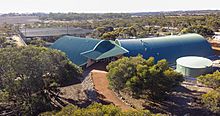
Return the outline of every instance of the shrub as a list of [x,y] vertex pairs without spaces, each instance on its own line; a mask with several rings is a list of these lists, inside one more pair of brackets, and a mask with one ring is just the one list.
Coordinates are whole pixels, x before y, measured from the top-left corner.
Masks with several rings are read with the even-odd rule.
[[212,112],[216,113],[220,113],[220,88],[217,90],[213,90],[207,93],[202,95],[202,102],[204,103],[205,107],[206,107],[212,111]]
[[143,59],[140,55],[136,57],[131,57],[129,58],[125,57],[109,64],[107,68],[109,72],[108,74],[108,78],[110,82],[110,87],[115,90],[118,91],[124,90],[128,89],[128,91],[131,91],[133,96],[135,97],[146,96],[153,99],[158,99],[163,98],[165,94],[171,90],[174,86],[179,84],[182,81],[183,77],[180,73],[175,72],[173,69],[169,68],[168,64],[166,60],[162,60],[158,61],[155,65],[154,61],[154,57],[153,59],[152,57],[147,60]]
[[119,108],[113,105],[103,105],[98,103],[94,103],[92,104],[86,108],[79,108],[73,105],[70,105],[65,107],[60,111],[56,113],[52,112],[46,112],[41,114],[40,116],[46,116],[50,115],[59,116],[153,116],[154,114],[147,110],[131,110],[123,111]]
[[218,71],[214,72],[213,74],[209,74],[203,75],[198,77],[198,81],[203,84],[207,85],[207,86],[216,89],[214,88],[219,88],[220,86],[220,72]]

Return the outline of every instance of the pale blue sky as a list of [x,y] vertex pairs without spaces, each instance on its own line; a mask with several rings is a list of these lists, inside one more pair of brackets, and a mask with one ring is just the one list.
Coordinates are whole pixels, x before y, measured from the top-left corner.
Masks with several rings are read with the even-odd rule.
[[0,0],[0,13],[4,13],[15,12],[21,13],[42,12],[68,12],[89,13],[100,13],[119,12],[117,13],[126,12],[142,12],[163,11],[185,10],[205,10],[209,9],[212,10],[216,10],[216,9],[220,10],[220,0]]

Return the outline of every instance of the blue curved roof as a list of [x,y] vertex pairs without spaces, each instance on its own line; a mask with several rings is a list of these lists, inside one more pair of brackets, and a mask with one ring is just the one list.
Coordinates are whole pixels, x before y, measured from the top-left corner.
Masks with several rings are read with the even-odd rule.
[[128,50],[129,52],[124,55],[127,56],[136,56],[139,54],[143,55],[144,58],[155,57],[155,61],[157,61],[161,59],[165,59],[169,62],[171,63],[175,63],[175,60],[180,57],[187,56],[198,56],[207,57],[213,55],[213,52],[211,47],[209,43],[201,35],[195,34],[187,34],[183,35],[172,36],[160,37],[153,38],[133,39],[126,39],[116,40],[116,42],[124,48]]

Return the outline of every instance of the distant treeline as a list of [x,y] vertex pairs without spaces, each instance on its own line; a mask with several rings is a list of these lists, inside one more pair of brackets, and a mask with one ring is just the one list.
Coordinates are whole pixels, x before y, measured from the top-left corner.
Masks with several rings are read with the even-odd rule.
[[127,13],[72,13],[74,12],[66,13],[31,13],[27,14],[23,13],[16,13],[0,14],[3,16],[37,16],[41,18],[39,19],[46,20],[48,19],[53,20],[63,20],[67,21],[76,20],[95,20],[110,19],[121,18],[125,19],[131,17],[149,16],[190,16],[207,15],[220,14],[220,10],[192,10],[190,11],[175,11],[157,12],[145,12]]
[[95,20],[110,19],[123,18],[127,18],[131,17],[131,14],[127,13],[50,13],[48,14],[44,13],[40,13],[24,14],[14,13],[10,13],[8,14],[3,14],[0,16],[37,16],[42,20],[60,20],[64,21],[81,20]]
[[188,11],[170,11],[162,12],[164,11],[158,12],[144,12],[130,13],[132,16],[157,16],[161,15],[168,16],[190,16],[188,15],[193,16],[200,15],[215,14],[220,14],[220,10],[192,10]]
[[108,19],[123,18],[128,18],[132,15],[124,13],[102,13],[104,14],[98,13],[93,13],[95,14],[87,13],[49,13],[48,15],[44,16],[40,16],[40,19],[45,20],[45,19],[60,20],[64,20],[68,21],[75,20],[93,20],[91,19],[96,20]]

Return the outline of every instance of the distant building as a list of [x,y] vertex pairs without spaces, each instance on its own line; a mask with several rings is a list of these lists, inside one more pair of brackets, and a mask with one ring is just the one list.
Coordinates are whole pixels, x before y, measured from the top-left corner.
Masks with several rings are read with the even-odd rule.
[[214,47],[220,47],[220,32],[215,32],[215,34],[212,38],[212,40],[209,40],[209,43]]
[[[71,27],[58,27],[56,28],[26,28],[20,29],[20,30],[22,37],[26,38],[26,40],[36,38],[40,38],[47,41],[52,42],[55,38],[65,35],[77,36],[78,37],[87,37],[85,36],[92,32],[92,30],[90,29],[86,29]],[[51,39],[52,41],[50,41]]]
[[220,41],[220,32],[215,32],[215,35],[213,37],[214,39],[212,40]]

